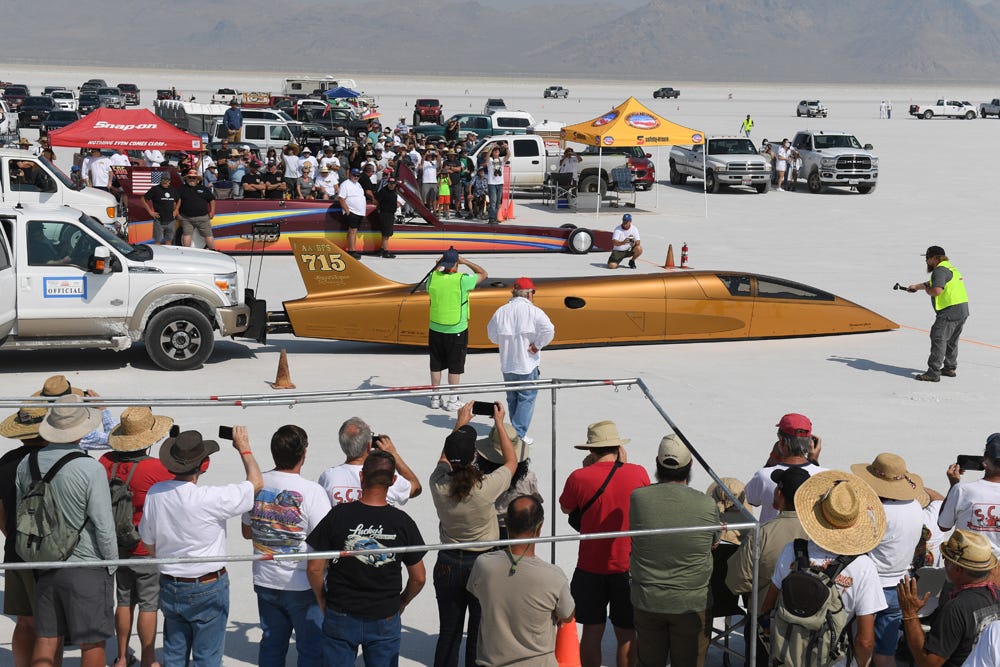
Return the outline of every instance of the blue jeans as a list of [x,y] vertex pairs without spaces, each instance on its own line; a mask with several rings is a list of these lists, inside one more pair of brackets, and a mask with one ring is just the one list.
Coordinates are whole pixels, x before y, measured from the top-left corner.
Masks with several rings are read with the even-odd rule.
[[330,667],[353,666],[356,660],[358,647],[362,647],[365,667],[397,667],[400,649],[401,618],[399,613],[384,619],[370,619],[345,613],[328,608],[325,614],[323,626],[323,651],[326,665]]
[[298,667],[323,667],[322,633],[323,616],[312,590],[279,590],[255,585],[254,589],[257,594],[260,625],[263,633],[259,646],[258,667],[284,667],[291,634],[294,629],[298,658]]
[[[538,390],[532,389],[514,391],[508,390],[506,394],[510,423],[521,437],[526,436],[533,414],[534,406]],[[536,380],[541,375],[537,367],[529,374],[503,373],[504,381],[519,381]]]
[[888,606],[886,609],[876,613],[874,625],[875,641],[874,653],[878,655],[894,656],[898,642],[902,616],[899,604],[897,591],[895,587],[882,589]]
[[502,193],[502,184],[496,185],[488,185],[489,207],[489,221],[496,221]]
[[160,606],[164,619],[162,656],[164,667],[221,667],[225,644],[225,636],[229,610],[229,580],[227,574],[223,574],[218,580],[206,583],[190,582],[176,582],[160,576]]
[[481,614],[480,601],[466,588],[475,560],[482,553],[459,550],[439,551],[433,574],[433,580],[439,613],[440,628],[434,656],[434,667],[456,667],[459,663],[459,650],[462,640],[466,609],[469,617],[466,635],[465,662],[466,667],[473,667],[475,663]]

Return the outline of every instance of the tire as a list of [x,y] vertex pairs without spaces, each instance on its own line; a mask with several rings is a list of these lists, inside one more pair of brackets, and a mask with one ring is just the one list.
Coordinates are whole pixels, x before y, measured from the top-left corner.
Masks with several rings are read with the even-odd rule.
[[984,109],[980,109],[979,114],[980,118],[984,118],[982,119],[988,118],[988,115]]
[[414,126],[419,125],[420,121],[420,115],[416,113],[414,113],[413,118],[413,123],[412,123]]
[[801,112],[797,109],[796,114],[797,117],[801,117],[802,116]]
[[755,186],[756,191],[760,194],[764,194],[768,192],[770,187],[770,181],[766,181],[763,183]]
[[571,231],[567,239],[566,246],[568,251],[572,254],[585,254],[589,252],[593,244],[593,235],[589,230],[582,228],[576,228]]
[[970,110],[965,115],[965,119],[970,120],[974,119],[976,116],[975,112]]
[[166,370],[187,370],[200,367],[211,356],[214,346],[214,336],[212,324],[202,312],[191,306],[172,306],[158,312],[148,322],[144,336],[147,353],[154,363]]
[[808,175],[807,183],[809,191],[814,194],[819,193],[824,189],[818,171],[814,170]]
[[875,184],[860,184],[856,186],[857,190],[860,194],[869,194],[875,190]]
[[934,115],[932,111],[930,110],[925,110],[922,115],[923,120],[924,119],[932,119]]
[[584,193],[597,193],[599,192],[602,197],[606,194],[607,186],[603,179],[596,175],[590,175],[581,179],[578,190]]
[[565,223],[561,225],[560,226],[561,229],[568,229],[572,230],[577,228],[578,227],[574,224],[570,223]]
[[669,182],[673,185],[682,185],[683,183],[682,175],[678,172],[674,164],[671,162],[669,170]]
[[707,170],[705,176],[705,189],[711,193],[718,193],[721,187],[717,178],[712,170]]

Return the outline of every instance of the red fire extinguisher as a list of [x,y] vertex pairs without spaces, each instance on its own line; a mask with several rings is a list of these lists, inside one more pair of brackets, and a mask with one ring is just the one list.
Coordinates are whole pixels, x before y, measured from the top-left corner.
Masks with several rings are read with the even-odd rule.
[[685,241],[682,246],[681,253],[681,263],[680,268],[687,268],[688,258],[688,246]]

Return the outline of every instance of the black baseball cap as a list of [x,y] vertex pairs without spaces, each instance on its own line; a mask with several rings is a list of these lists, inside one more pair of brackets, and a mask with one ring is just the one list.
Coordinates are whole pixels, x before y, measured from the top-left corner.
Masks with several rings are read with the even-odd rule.
[[776,483],[778,490],[779,488],[787,501],[792,502],[799,487],[810,478],[810,473],[802,468],[793,466],[786,469],[777,469],[771,472],[771,479]]
[[946,252],[942,247],[935,245],[927,248],[925,255],[925,258],[928,258],[940,256],[946,256]]
[[985,448],[985,457],[996,462],[1000,462],[1000,433],[993,433],[988,437]]

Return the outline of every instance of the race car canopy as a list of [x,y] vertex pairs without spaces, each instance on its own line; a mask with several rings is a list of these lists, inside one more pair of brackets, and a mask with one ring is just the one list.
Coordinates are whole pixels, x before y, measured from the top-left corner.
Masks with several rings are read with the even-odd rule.
[[49,133],[50,145],[56,146],[113,149],[143,150],[150,149],[184,151],[200,150],[203,146],[200,137],[179,129],[146,109],[130,110],[99,108],[78,121]]

